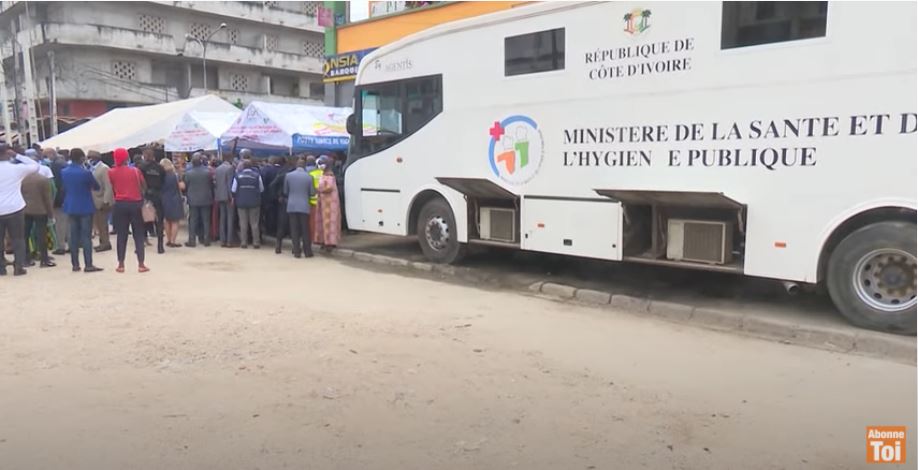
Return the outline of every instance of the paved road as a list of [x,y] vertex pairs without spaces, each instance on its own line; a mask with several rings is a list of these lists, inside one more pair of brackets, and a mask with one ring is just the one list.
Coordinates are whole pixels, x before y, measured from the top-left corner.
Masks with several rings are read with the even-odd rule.
[[111,256],[99,256],[103,274],[74,274],[65,269],[34,270],[24,278],[0,279],[4,305],[0,316],[0,469],[408,469],[861,468],[865,458],[865,425],[916,425],[916,370],[914,366],[775,343],[667,323],[658,320],[524,296],[507,291],[452,284],[349,266],[331,258],[300,260],[266,251],[212,249],[178,250],[150,258],[151,273],[113,274]]

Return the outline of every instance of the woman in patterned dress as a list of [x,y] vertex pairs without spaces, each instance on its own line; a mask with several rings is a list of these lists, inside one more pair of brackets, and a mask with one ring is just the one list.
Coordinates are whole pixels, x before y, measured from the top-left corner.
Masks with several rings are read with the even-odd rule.
[[318,167],[323,170],[318,187],[318,205],[319,217],[316,229],[318,242],[324,249],[329,250],[335,248],[340,241],[341,229],[341,215],[339,195],[336,180],[330,160],[327,156],[323,156],[318,159]]

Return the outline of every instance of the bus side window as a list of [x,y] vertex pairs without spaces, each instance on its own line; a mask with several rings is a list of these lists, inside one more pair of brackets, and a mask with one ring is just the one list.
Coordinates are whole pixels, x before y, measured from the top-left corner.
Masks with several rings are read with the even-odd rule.
[[405,132],[410,134],[418,130],[434,117],[440,113],[442,109],[442,96],[440,88],[441,83],[439,77],[432,77],[406,83]]
[[362,136],[373,136],[377,135],[379,127],[379,110],[378,95],[375,94],[368,91],[364,91],[361,98],[363,104],[361,116],[363,127],[362,132]]
[[505,76],[510,76],[558,70],[563,70],[565,66],[565,28],[556,29],[543,31],[504,38]]
[[773,2],[769,1],[758,1],[730,2],[723,2],[722,13],[722,28],[721,49],[727,49],[821,37],[825,36],[826,32],[828,1]]

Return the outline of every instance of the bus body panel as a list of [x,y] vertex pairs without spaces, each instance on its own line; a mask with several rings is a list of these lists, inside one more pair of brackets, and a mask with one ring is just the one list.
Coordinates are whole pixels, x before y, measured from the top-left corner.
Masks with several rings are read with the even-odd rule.
[[[363,181],[387,181],[401,191],[401,213],[406,225],[412,199],[425,188],[445,194],[456,216],[460,241],[467,241],[466,203],[460,194],[436,182],[437,177],[486,178],[522,198],[521,222],[544,218],[542,205],[527,205],[527,197],[598,199],[597,189],[717,192],[746,205],[744,274],[815,283],[822,246],[836,226],[863,210],[887,204],[915,209],[918,147],[913,127],[916,103],[914,3],[830,2],[825,37],[721,50],[721,3],[650,3],[652,25],[638,37],[622,33],[622,15],[634,5],[610,2],[595,4],[538,5],[436,27],[373,52],[360,67],[357,86],[424,75],[443,74],[443,111],[421,129],[389,148],[355,161],[347,170],[348,220],[358,230],[380,231],[353,219],[352,196]],[[519,115],[536,123],[542,151],[538,169],[527,181],[507,182],[494,172],[490,133],[497,122]],[[503,48],[505,37],[565,27],[565,69],[505,78]],[[608,143],[578,141],[576,132],[624,126],[662,127],[666,138]],[[639,76],[591,79],[598,67],[688,59],[689,70],[654,72]],[[692,49],[597,64],[586,57],[605,50],[677,42]],[[572,247],[553,248],[535,240],[522,240],[522,248],[604,258]],[[609,245],[620,241],[620,214],[607,226]],[[590,231],[595,219],[587,212],[576,225]],[[882,15],[883,27],[864,31],[865,23]],[[443,55],[458,47],[470,53],[463,55]],[[566,211],[560,201],[544,210]],[[570,213],[578,214],[577,203],[570,201]],[[404,227],[391,233],[408,234]]]
[[573,200],[561,198],[555,199],[535,199],[527,197],[522,200],[521,209],[521,249],[617,261],[621,259],[621,205],[608,200]]

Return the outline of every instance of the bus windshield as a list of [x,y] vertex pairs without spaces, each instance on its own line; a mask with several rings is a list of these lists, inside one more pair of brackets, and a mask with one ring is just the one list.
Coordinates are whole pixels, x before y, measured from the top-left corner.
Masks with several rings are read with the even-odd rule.
[[436,75],[362,86],[356,89],[355,110],[355,134],[351,137],[350,155],[352,159],[359,158],[378,152],[395,144],[420,129],[442,111],[442,75]]

